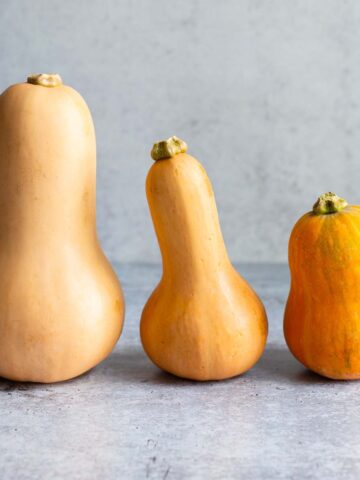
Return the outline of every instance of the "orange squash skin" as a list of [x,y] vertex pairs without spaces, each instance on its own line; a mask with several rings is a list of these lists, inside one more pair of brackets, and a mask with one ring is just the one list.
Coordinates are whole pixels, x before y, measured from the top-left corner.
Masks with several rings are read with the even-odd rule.
[[297,223],[292,231],[289,243],[289,263],[291,274],[291,287],[285,311],[284,326],[285,338],[289,348],[295,357],[308,368],[319,374],[332,379],[350,380],[360,378],[360,310],[359,306],[360,290],[360,206],[348,206],[341,211],[325,215],[317,215],[311,212],[304,215]]
[[96,232],[95,205],[96,150],[94,129],[90,113],[82,97],[72,88],[62,85],[52,88],[24,83],[10,87],[0,97],[0,376],[15,380],[47,383],[65,380],[77,376],[93,367],[110,353],[121,333],[124,313],[124,302],[120,284],[99,245]]
[[163,260],[163,274],[160,282],[143,309],[140,328],[142,344],[149,358],[160,368],[180,377],[201,381],[225,379],[243,373],[255,364],[263,352],[267,336],[267,320],[263,305],[253,290],[234,269],[229,261],[221,233],[213,191],[205,170],[196,159],[185,153],[181,153],[170,158],[156,161],[150,169],[146,183],[146,193]]

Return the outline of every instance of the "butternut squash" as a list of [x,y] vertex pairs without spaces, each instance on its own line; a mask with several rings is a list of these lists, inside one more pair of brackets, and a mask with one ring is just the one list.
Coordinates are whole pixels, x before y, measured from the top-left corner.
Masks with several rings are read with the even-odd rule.
[[360,207],[348,205],[346,201],[330,192],[320,196],[312,211],[303,215],[293,228],[289,243],[289,263],[291,275],[291,285],[285,311],[284,324],[285,339],[291,352],[303,365],[317,373],[329,378],[347,380],[360,378]]
[[121,333],[124,310],[124,303],[120,284],[99,245],[96,232],[95,207],[96,146],[92,118],[85,102],[75,90],[62,84],[60,76],[54,74],[31,75],[26,83],[13,85],[0,95],[0,376],[13,380],[37,382],[57,382],[77,376],[93,367],[109,354]]
[[212,187],[204,169],[196,159],[186,153],[186,144],[175,136],[165,141],[154,145],[152,156],[155,161],[148,174],[146,182],[147,199],[162,255],[163,267],[162,278],[143,309],[140,328],[142,344],[148,356],[158,367],[177,376],[200,381],[225,379],[243,373],[255,364],[263,352],[267,336],[267,319],[263,305],[253,290],[235,270],[229,260],[222,236]]

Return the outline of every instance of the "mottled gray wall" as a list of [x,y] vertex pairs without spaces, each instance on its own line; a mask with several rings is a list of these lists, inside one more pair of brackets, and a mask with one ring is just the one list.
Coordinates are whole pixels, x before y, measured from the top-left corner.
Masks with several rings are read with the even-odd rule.
[[354,203],[360,203],[360,2],[340,0],[117,0],[67,0],[0,0],[0,88],[22,81],[29,72],[58,71],[65,81],[83,94],[94,116],[98,145],[98,223],[103,245],[109,257],[122,261],[157,261],[159,257],[144,194],[144,180],[150,164],[149,151],[153,141],[174,134],[183,137],[190,146],[190,151],[201,160],[213,182],[226,243],[233,260],[258,261],[285,261],[289,231],[297,217],[311,206],[319,193],[332,189]]

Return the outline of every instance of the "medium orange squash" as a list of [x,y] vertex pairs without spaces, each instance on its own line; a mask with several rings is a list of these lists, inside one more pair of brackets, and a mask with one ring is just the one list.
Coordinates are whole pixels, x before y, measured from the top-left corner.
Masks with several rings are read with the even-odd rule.
[[291,274],[291,287],[285,311],[284,332],[287,343],[294,356],[306,367],[324,376],[334,379],[360,379],[360,207],[347,205],[346,201],[330,192],[320,196],[312,211],[301,217],[292,231],[289,243],[289,263]]
[[41,74],[29,77],[28,82],[11,86],[0,97],[0,352],[0,376],[15,380],[39,382],[52,382],[65,380],[83,373],[105,358],[113,348],[120,334],[123,322],[124,302],[119,282],[98,243],[95,220],[95,194],[96,150],[94,129],[90,113],[82,97],[70,87],[63,85],[59,76]]
[[212,187],[204,169],[196,159],[186,153],[186,144],[175,137],[154,145],[152,155],[155,161],[148,174],[146,184],[147,197],[163,260],[163,274],[160,282],[150,297],[143,310],[140,327],[142,344],[150,359],[162,369],[181,377],[197,380],[220,380],[243,373],[255,364],[263,352],[267,335],[267,320],[263,305],[253,290],[231,265],[227,254],[219,224],[217,211]]

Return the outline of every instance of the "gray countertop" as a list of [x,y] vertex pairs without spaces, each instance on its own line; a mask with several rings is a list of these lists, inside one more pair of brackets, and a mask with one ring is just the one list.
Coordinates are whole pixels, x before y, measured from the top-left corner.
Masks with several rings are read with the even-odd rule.
[[148,361],[140,346],[138,327],[142,306],[159,278],[160,266],[126,265],[117,267],[125,292],[127,308],[124,332],[115,350],[109,358],[90,372],[72,381],[51,385],[16,384],[4,380],[0,381],[0,480],[25,479],[233,479],[359,479],[360,473],[360,383],[329,381],[307,371],[292,358],[285,345],[282,334],[282,313],[288,289],[288,271],[286,265],[240,265],[239,270],[253,285],[263,300],[267,309],[270,329],[267,348],[260,362],[250,371],[242,376],[224,382],[198,383],[181,380],[160,371]]

